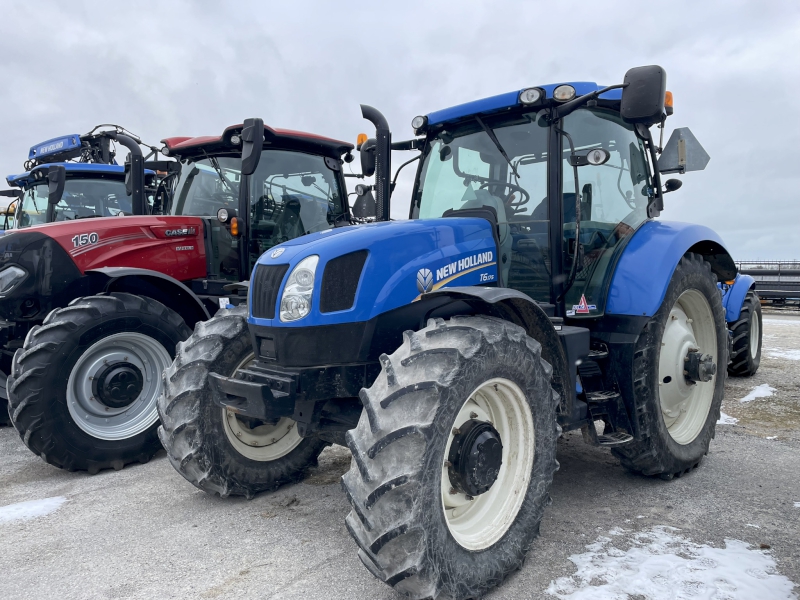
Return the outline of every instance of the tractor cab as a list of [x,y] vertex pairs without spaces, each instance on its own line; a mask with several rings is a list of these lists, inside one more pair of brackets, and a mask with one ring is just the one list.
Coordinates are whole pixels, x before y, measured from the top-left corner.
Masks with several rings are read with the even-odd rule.
[[200,216],[205,220],[209,283],[216,279],[221,285],[248,279],[257,259],[275,245],[309,233],[329,230],[336,226],[350,224],[346,189],[341,168],[342,161],[352,161],[352,144],[315,135],[264,126],[260,119],[248,119],[244,124],[228,127],[219,137],[165,138],[162,153],[178,158],[180,169],[171,190],[171,199],[165,210],[166,214]]
[[[616,261],[633,233],[650,218],[661,213],[663,194],[677,188],[681,182],[672,179],[663,190],[656,156],[657,148],[648,126],[662,123],[672,111],[672,95],[663,88],[663,76],[655,71],[654,94],[660,97],[648,115],[627,118],[622,106],[623,86],[606,87],[586,81],[533,87],[441,110],[414,119],[415,133],[426,137],[404,145],[420,147],[422,155],[409,213],[412,219],[482,215],[487,210],[496,221],[498,241],[498,285],[521,291],[538,302],[554,304],[563,317],[600,317],[605,311],[605,295]],[[707,159],[694,161],[688,170],[703,168]],[[445,284],[444,278],[434,278],[433,289]]]
[[[129,215],[133,214],[133,202],[126,190],[124,166],[115,165],[72,163],[57,163],[53,165],[43,165],[23,174],[8,176],[7,183],[19,189],[19,196],[13,214],[15,220],[7,225],[5,229],[19,229],[51,222],[58,222],[77,219]],[[145,169],[145,186],[151,191],[155,188],[156,171]],[[63,168],[63,184],[54,188],[53,179],[58,177],[58,166]],[[146,196],[147,204],[152,206],[152,192]],[[56,173],[55,177],[49,178],[50,171]]]
[[[5,219],[4,229],[18,229],[46,223],[86,218],[151,214],[160,179],[169,170],[166,161],[146,160],[153,157],[157,159],[158,149],[146,145],[136,136],[119,126],[102,125],[83,135],[74,134],[52,139],[32,146],[24,165],[26,173],[7,176],[7,183],[17,190],[13,219]],[[116,143],[126,146],[130,152],[124,165],[117,164]],[[142,152],[142,146],[151,151],[146,157]]]

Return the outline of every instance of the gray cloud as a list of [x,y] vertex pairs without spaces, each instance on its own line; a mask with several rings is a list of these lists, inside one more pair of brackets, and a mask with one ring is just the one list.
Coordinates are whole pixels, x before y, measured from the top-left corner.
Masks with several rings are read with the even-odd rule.
[[[567,80],[618,82],[630,66],[657,63],[665,67],[677,110],[666,127],[690,126],[713,158],[705,172],[686,174],[682,190],[668,197],[664,218],[707,224],[719,232],[737,258],[798,258],[800,247],[794,232],[800,213],[800,169],[796,167],[800,136],[800,6],[794,1],[748,2],[677,2],[666,3],[618,2],[408,2],[378,7],[378,3],[142,2],[119,5],[95,2],[5,4],[4,34],[0,39],[2,94],[0,164],[4,174],[18,172],[31,144],[63,133],[84,132],[99,122],[119,122],[152,143],[170,135],[211,135],[249,116],[259,116],[274,126],[306,130],[353,141],[358,131],[368,131],[357,106],[361,102],[375,105],[388,116],[397,140],[411,135],[409,123],[413,116],[474,99],[532,85]],[[413,170],[408,168],[394,196],[393,216],[406,217]]]

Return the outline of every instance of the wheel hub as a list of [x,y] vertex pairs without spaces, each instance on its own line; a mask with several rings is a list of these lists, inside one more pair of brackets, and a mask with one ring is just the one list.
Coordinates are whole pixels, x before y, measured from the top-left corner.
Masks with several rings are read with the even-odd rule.
[[107,406],[114,408],[121,408],[130,404],[138,398],[144,388],[144,378],[140,369],[134,364],[124,361],[117,361],[104,365],[92,381],[92,390],[95,398]]
[[689,383],[693,385],[699,382],[710,382],[716,373],[717,367],[713,361],[713,357],[709,354],[702,354],[699,350],[693,349],[689,351],[684,359],[684,376]]
[[451,484],[457,491],[473,497],[483,494],[489,490],[496,481],[502,465],[502,454],[503,448],[500,435],[490,422],[470,419],[460,426],[454,436],[448,458],[449,463],[448,472]]

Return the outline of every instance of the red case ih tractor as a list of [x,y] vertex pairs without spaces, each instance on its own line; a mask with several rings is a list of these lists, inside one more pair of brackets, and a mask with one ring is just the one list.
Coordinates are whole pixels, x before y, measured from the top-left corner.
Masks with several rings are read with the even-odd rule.
[[266,127],[260,119],[248,119],[245,124],[228,127],[220,136],[165,139],[163,153],[180,159],[180,173],[176,173],[165,215],[100,218],[48,224],[7,234],[0,239],[0,332],[4,355],[14,355],[8,382],[9,416],[27,447],[54,466],[70,470],[119,469],[132,461],[146,462],[159,448],[156,401],[162,389],[161,373],[172,361],[177,343],[187,338],[196,323],[209,319],[219,305],[237,304],[237,288],[243,291],[255,260],[272,246],[304,234],[350,223],[342,160],[351,161],[352,144],[315,135]]

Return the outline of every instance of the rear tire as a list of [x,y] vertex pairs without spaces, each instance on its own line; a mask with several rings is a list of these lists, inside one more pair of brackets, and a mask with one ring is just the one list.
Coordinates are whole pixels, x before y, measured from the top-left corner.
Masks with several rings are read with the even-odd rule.
[[[126,293],[114,293],[75,299],[65,308],[53,310],[40,325],[30,330],[21,349],[14,356],[8,390],[11,419],[26,446],[51,465],[72,471],[85,470],[94,473],[106,468],[120,469],[130,462],[146,462],[161,448],[156,433],[158,421],[156,401],[161,392],[161,372],[170,362],[177,343],[188,336],[190,332],[180,315],[155,300]],[[103,389],[95,390],[95,379],[106,383]],[[127,378],[138,380],[132,386]],[[126,381],[124,391],[118,384]]]
[[[681,476],[699,465],[714,436],[724,392],[724,372],[721,365],[727,365],[728,346],[726,325],[719,291],[709,263],[696,254],[687,253],[676,267],[660,309],[646,325],[637,342],[632,365],[635,399],[635,417],[638,421],[639,435],[636,440],[611,450],[626,468],[647,475],[658,475],[665,479]],[[689,385],[684,382],[681,357],[688,346],[699,347],[700,353],[711,354],[718,370],[712,380]]]
[[728,371],[728,375],[746,377],[754,375],[759,368],[762,348],[762,312],[759,297],[755,291],[749,291],[746,296],[741,309],[739,320],[729,325],[732,336],[732,351]]
[[[356,428],[346,433],[353,460],[342,481],[352,509],[345,522],[359,549],[359,559],[374,576],[411,598],[477,598],[519,568],[539,528],[557,462],[555,458],[558,427],[555,416],[558,397],[549,384],[553,370],[541,357],[541,346],[516,325],[490,317],[476,316],[431,320],[421,332],[405,332],[403,345],[391,356],[381,355],[382,371],[372,386],[360,392],[365,409]],[[449,471],[455,437],[471,423],[492,424],[502,439],[502,461],[493,484],[473,497],[456,489]],[[486,474],[486,462],[480,459],[472,474]]]
[[247,307],[243,305],[232,309],[221,309],[211,320],[198,323],[192,336],[185,342],[178,344],[175,361],[165,372],[164,393],[157,404],[162,424],[157,432],[172,465],[185,479],[201,490],[224,497],[234,494],[251,498],[259,492],[275,489],[282,484],[299,480],[309,466],[314,465],[327,443],[317,438],[301,438],[293,421],[285,417],[275,424],[249,425],[233,414],[214,403],[209,378],[211,372],[231,376],[254,357],[247,325]]

